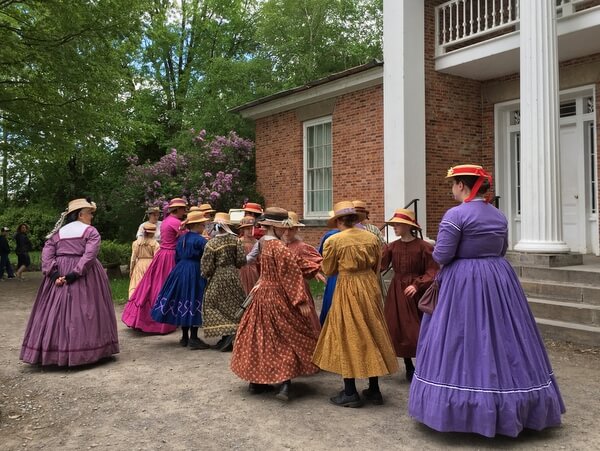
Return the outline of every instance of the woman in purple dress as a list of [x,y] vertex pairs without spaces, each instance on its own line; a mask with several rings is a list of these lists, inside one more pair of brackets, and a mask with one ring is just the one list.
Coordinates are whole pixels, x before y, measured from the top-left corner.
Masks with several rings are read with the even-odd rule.
[[70,202],[44,246],[41,259],[43,280],[37,295],[26,330],[19,359],[32,364],[70,366],[89,364],[119,352],[116,321],[109,282],[104,269],[96,257],[100,246],[100,234],[91,224],[96,205],[88,199],[77,199]]
[[433,257],[443,267],[438,276],[440,288],[437,306],[432,315],[425,314],[422,321],[417,351],[416,369],[410,389],[409,412],[415,419],[438,431],[472,432],[491,437],[499,434],[516,437],[524,428],[538,430],[559,425],[565,409],[544,345],[516,274],[504,256],[507,248],[507,221],[504,215],[481,197],[489,190],[491,178],[479,165],[461,165],[450,169],[447,177],[453,179],[452,191],[456,200],[462,203],[446,212],[440,224]]
[[181,227],[182,221],[186,214],[187,204],[182,198],[174,198],[169,203],[169,214],[162,222],[160,228],[161,239],[159,251],[155,255],[149,267],[127,303],[122,315],[122,321],[128,326],[148,333],[167,334],[173,332],[178,326],[156,322],[151,317],[151,312],[166,279],[176,264],[175,259],[177,239],[184,232]]

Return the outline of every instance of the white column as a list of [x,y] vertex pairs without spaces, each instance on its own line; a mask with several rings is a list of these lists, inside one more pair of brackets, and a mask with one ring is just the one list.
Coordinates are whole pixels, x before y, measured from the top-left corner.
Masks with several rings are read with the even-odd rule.
[[384,0],[384,190],[384,200],[386,219],[391,217],[396,208],[402,208],[414,198],[420,199],[418,206],[418,220],[426,237],[426,191],[425,168],[425,91],[424,68],[424,0]]
[[547,0],[529,0],[520,2],[520,55],[521,167],[521,239],[515,247],[516,251],[548,253],[561,253],[570,251],[563,239],[562,224],[559,137],[558,59],[557,55],[556,10],[555,2]]

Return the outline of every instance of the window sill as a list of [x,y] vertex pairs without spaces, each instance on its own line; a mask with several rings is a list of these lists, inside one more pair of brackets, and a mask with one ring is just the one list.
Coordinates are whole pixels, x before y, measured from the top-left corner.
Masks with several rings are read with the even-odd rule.
[[305,226],[310,227],[323,227],[327,226],[327,219],[323,218],[305,218],[301,221]]

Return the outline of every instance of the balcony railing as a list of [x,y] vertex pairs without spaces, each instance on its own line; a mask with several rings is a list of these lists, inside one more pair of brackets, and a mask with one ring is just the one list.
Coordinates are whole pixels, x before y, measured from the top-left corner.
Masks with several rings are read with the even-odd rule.
[[[519,22],[519,0],[451,0],[439,5],[435,9],[436,41],[436,56],[445,54],[450,51],[517,30]],[[563,17],[591,6],[595,6],[599,3],[592,0],[556,0],[558,17]]]

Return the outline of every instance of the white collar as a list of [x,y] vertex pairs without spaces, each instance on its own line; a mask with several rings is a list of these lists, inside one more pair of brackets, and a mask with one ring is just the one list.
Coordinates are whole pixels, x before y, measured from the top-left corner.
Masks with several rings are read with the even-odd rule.
[[74,221],[62,227],[59,231],[59,239],[74,238],[78,238],[82,237],[85,231],[90,225],[84,223],[80,221]]

